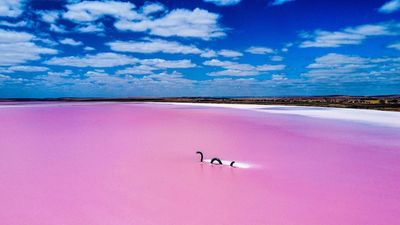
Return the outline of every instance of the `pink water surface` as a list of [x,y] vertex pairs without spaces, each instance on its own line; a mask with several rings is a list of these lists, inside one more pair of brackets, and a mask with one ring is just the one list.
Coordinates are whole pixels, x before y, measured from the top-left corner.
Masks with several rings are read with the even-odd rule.
[[[349,122],[256,112],[234,109],[148,104],[86,104],[35,105],[31,107],[0,107],[0,225],[203,225],[208,224],[229,225],[400,225],[400,129]],[[215,156],[228,160],[235,160],[253,165],[248,170],[200,163],[196,150],[202,150],[208,159]]]

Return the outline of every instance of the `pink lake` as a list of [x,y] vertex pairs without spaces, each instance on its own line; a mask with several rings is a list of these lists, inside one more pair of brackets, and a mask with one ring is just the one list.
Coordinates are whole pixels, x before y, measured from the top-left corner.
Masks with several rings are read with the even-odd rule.
[[[63,103],[29,104],[0,104],[0,225],[9,225],[239,225],[400,225],[400,113],[299,107],[273,107],[266,110],[262,107],[255,109],[216,107],[211,105],[110,103]],[[199,162],[198,149],[204,152],[206,158],[219,157],[227,161],[232,160],[251,166],[247,168],[235,168]]]

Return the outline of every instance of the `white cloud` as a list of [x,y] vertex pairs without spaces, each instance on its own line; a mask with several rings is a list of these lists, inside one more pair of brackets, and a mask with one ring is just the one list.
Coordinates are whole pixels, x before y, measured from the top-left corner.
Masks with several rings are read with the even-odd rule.
[[40,17],[40,20],[50,25],[50,31],[52,31],[58,33],[66,33],[68,32],[66,27],[65,26],[61,24],[57,24],[57,20],[61,18],[63,13],[63,11],[55,10],[40,10],[42,11],[38,11],[34,12]]
[[217,57],[218,55],[216,51],[208,49],[204,50],[200,55],[201,57],[206,58],[210,58]]
[[59,43],[51,39],[47,38],[40,38],[36,37],[35,36],[34,41],[38,41],[43,43],[49,46],[55,46],[59,44]]
[[132,93],[132,91],[144,93],[144,94],[164,96],[171,94],[176,95],[188,90],[193,90],[193,85],[194,81],[184,78],[181,73],[174,71],[170,73],[164,72],[148,75],[141,78],[129,75],[125,75],[125,76],[109,74],[103,70],[87,71],[82,77],[56,75],[48,76],[50,75],[36,76],[34,81],[29,82],[34,85],[33,87],[37,89],[42,87],[54,89],[64,88],[64,85],[68,85],[68,90],[72,93],[79,91],[85,90],[85,93],[92,95],[99,95],[118,93],[122,95],[128,95]]
[[238,4],[241,0],[205,0],[203,1],[213,3],[219,6],[225,6],[234,5]]
[[15,27],[25,27],[29,24],[25,21],[21,21],[13,23],[6,21],[0,21],[0,26]]
[[349,79],[353,79],[356,77],[362,77],[363,80],[368,79],[369,76],[379,76],[387,74],[396,75],[400,75],[400,58],[365,58],[358,56],[352,56],[334,53],[329,53],[329,54],[316,58],[314,62],[306,67],[310,70],[302,76],[313,78],[320,78],[341,77]]
[[400,0],[391,0],[387,2],[379,8],[379,12],[384,13],[388,13],[386,14],[392,13],[399,10],[400,8]]
[[230,61],[222,61],[215,59],[210,60],[206,61],[202,64],[209,66],[220,67],[224,69],[225,70],[213,72],[208,73],[208,75],[213,76],[253,76],[263,74],[266,72],[271,71],[279,71],[284,69],[286,65],[270,65],[266,64],[257,66],[255,66],[248,64],[241,64],[236,62]]
[[280,50],[283,52],[288,52],[290,47],[294,46],[293,45],[293,43],[289,43],[285,44],[285,46]]
[[17,17],[23,12],[24,0],[0,0],[0,16],[9,17]]
[[199,38],[205,40],[209,40],[211,39],[225,36],[224,29],[219,26],[218,23],[219,15],[217,14],[208,12],[207,10],[197,8],[192,11],[187,9],[176,9],[170,12],[161,18],[153,19],[147,18],[139,21],[121,20],[115,23],[115,28],[126,31],[143,32],[147,32],[153,35],[168,37],[174,36],[192,38]]
[[209,76],[255,76],[261,74],[257,71],[253,70],[241,70],[227,69],[225,70],[213,72],[208,73]]
[[176,71],[174,71],[171,73],[164,72],[157,74],[153,74],[145,77],[147,78],[156,79],[156,80],[165,81],[177,81],[175,80],[180,79],[184,76],[182,74]]
[[165,69],[173,69],[192,68],[196,66],[196,65],[191,62],[191,60],[174,60],[154,59],[145,59],[138,62],[140,65],[123,69],[116,72],[116,74],[132,74],[136,75],[153,74],[153,71]]
[[139,66],[130,67],[120,70],[116,71],[116,74],[121,75],[121,74],[128,75],[142,75],[153,74],[154,69],[155,70],[158,70],[159,68],[152,67],[152,66],[143,65],[139,65]]
[[279,62],[284,60],[284,57],[276,55],[274,57],[273,55],[270,59],[272,60],[270,61]]
[[88,46],[84,47],[84,50],[87,51],[94,51],[95,49],[95,48]]
[[400,42],[396,42],[398,43],[394,43],[388,46],[388,48],[392,48],[395,49],[400,50]]
[[36,45],[33,41],[37,38],[33,35],[25,32],[18,32],[0,29],[0,50],[1,54],[0,61],[0,65],[14,65],[24,63],[31,60],[35,60],[40,59],[40,55],[47,54],[57,54],[57,50],[52,49],[43,47]]
[[102,23],[99,23],[95,24],[83,24],[77,27],[76,30],[83,33],[88,33],[103,32],[104,30],[104,25]]
[[66,33],[69,31],[67,31],[65,26],[61,25],[51,24],[50,26],[50,30],[57,33]]
[[319,69],[340,68],[344,68],[344,67],[352,69],[352,68],[357,67],[357,68],[366,66],[370,67],[367,64],[367,60],[364,58],[356,56],[350,56],[334,53],[330,53],[326,55],[315,59],[315,62],[307,66],[307,68],[314,69]]
[[206,61],[202,64],[209,66],[224,67],[222,68],[229,69],[246,70],[252,70],[254,67],[252,65],[248,64],[241,64],[236,62],[230,61],[221,61],[217,59],[213,59],[211,60]]
[[142,14],[146,15],[147,16],[155,13],[162,12],[166,10],[165,6],[160,3],[146,3],[141,9]]
[[67,5],[67,12],[62,16],[66,19],[76,22],[92,22],[97,20],[105,16],[111,16],[115,18],[122,19],[128,19],[133,20],[142,18],[135,10],[135,5],[131,3],[127,2],[107,1],[84,1],[79,3],[71,4]]
[[308,33],[302,33],[301,37],[307,40],[302,42],[300,46],[301,48],[318,47],[340,47],[343,45],[354,45],[361,44],[366,38],[376,36],[382,36],[399,35],[400,33],[399,29],[400,25],[399,23],[395,23],[389,22],[390,23],[373,24],[369,24],[353,27],[346,28],[340,31],[329,31],[317,30],[310,34]]
[[284,4],[290,2],[295,1],[293,0],[274,0],[271,4],[271,5],[275,6]]
[[79,41],[77,41],[73,39],[69,38],[64,38],[66,39],[60,40],[60,42],[61,44],[74,46],[78,46],[83,45],[83,43]]
[[[116,21],[114,25],[117,29],[124,31],[143,32],[164,37],[179,36],[177,37],[198,38],[208,40],[219,37],[225,36],[224,29],[219,26],[218,22],[220,15],[208,12],[207,10],[197,8],[193,10],[185,9],[176,9],[168,12],[162,3],[147,3],[141,8],[137,10],[135,5],[129,2],[103,1],[84,1],[67,5],[67,12],[63,13],[63,18],[70,20],[76,23],[86,23],[86,26],[106,16],[113,17]],[[95,29],[88,29],[92,31]]]
[[221,50],[217,53],[222,56],[227,57],[235,58],[243,56],[243,54],[237,51],[230,50],[225,49]]
[[0,43],[4,43],[21,42],[26,42],[31,41],[34,37],[34,35],[24,32],[19,32],[1,29],[0,30]]
[[172,68],[192,68],[196,66],[196,65],[191,62],[191,60],[183,59],[185,60],[174,60],[154,59],[141,59],[139,63],[143,65],[151,66],[157,68],[161,69]]
[[0,81],[2,81],[7,80],[12,78],[9,76],[0,74]]
[[220,56],[236,58],[242,56],[243,54],[237,51],[230,50],[224,49],[219,51],[209,50],[211,49],[202,50],[197,47],[193,45],[185,45],[181,43],[174,41],[169,41],[158,39],[150,39],[148,38],[141,41],[116,41],[108,43],[108,44],[112,50],[121,52],[144,53],[150,53],[148,54],[156,53],[179,54],[195,54],[205,58],[211,58],[220,55]]
[[256,67],[257,70],[260,71],[277,71],[284,70],[286,66],[284,65],[272,65],[264,64],[266,65],[261,65]]
[[114,53],[99,53],[95,55],[86,55],[83,57],[72,56],[66,57],[55,57],[49,60],[44,62],[45,64],[52,65],[62,66],[81,67],[111,67],[136,64],[139,60],[128,56]]
[[288,80],[284,75],[280,74],[276,74],[272,75],[272,80],[275,81],[283,81]]
[[257,46],[253,46],[249,48],[245,51],[252,54],[258,54],[262,55],[267,54],[274,53],[274,50],[270,48]]
[[160,53],[179,54],[200,54],[203,52],[195,46],[191,45],[184,45],[178,42],[173,41],[169,41],[158,39],[147,39],[143,41],[130,41],[126,42],[122,41],[117,41],[108,43],[111,49],[115,51],[125,52],[144,53],[157,53],[162,52]]
[[46,10],[42,11],[36,11],[36,15],[37,14],[40,16],[41,20],[49,24],[54,23],[59,19],[61,15],[61,11],[53,10]]
[[49,68],[40,66],[11,66],[1,72],[5,73],[22,72],[43,72],[49,70]]
[[237,58],[242,56],[244,55],[240,52],[232,50],[224,49],[217,51],[218,50],[204,49],[200,55],[200,56],[204,58],[214,58],[218,56],[221,56],[231,58]]

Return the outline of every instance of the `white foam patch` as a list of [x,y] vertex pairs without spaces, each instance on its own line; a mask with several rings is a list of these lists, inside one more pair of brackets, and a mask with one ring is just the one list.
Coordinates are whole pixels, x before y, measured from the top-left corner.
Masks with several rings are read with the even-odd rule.
[[227,104],[205,103],[156,103],[159,104],[168,104],[177,105],[196,106],[211,107],[240,109],[268,113],[278,114],[295,115],[318,118],[357,122],[358,122],[382,126],[400,128],[400,112],[394,112],[374,110],[364,109],[355,109],[323,107],[292,106],[274,105],[260,105],[238,104]]
[[[243,162],[236,162],[236,160],[233,166],[235,168],[241,168],[246,169],[251,168],[251,165]],[[229,168],[232,161],[225,160],[221,160],[223,166],[229,166]],[[211,164],[211,159],[204,159],[203,162],[206,162]],[[215,165],[217,165],[216,162]]]

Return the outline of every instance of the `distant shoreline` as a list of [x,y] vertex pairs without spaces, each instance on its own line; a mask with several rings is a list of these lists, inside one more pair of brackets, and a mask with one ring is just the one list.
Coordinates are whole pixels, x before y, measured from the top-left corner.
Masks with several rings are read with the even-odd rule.
[[54,98],[4,98],[0,99],[0,103],[3,102],[51,102],[55,101],[60,102],[160,102],[195,103],[247,104],[268,105],[284,105],[303,106],[326,107],[344,108],[367,109],[390,111],[400,111],[400,95],[388,95],[386,96],[314,96],[310,97],[306,96],[292,97],[153,97],[111,98],[76,98],[72,97]]

